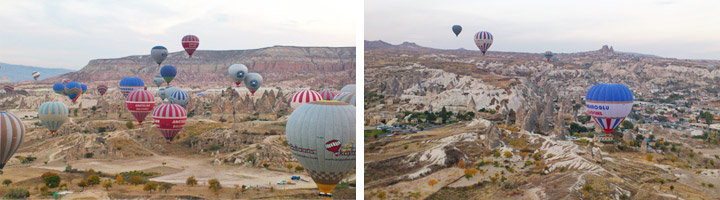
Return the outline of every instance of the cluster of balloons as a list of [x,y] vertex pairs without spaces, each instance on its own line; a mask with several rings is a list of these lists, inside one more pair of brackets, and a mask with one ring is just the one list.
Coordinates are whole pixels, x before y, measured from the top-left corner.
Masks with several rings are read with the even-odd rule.
[[355,113],[356,109],[354,105],[355,84],[344,86],[339,93],[328,90],[317,92],[310,90],[302,90],[295,93],[291,100],[291,106],[294,110],[290,116],[286,125],[286,134],[289,147],[300,163],[307,171],[318,187],[321,196],[332,196],[332,192],[336,186],[355,166]]
[[[87,92],[87,85],[85,84],[81,84],[73,81],[69,79],[63,79],[62,83],[55,83],[53,86],[53,90],[55,93],[67,96],[74,104],[81,95]],[[100,93],[104,95],[104,92]]]
[[248,73],[248,67],[243,64],[232,64],[228,69],[228,75],[236,85],[236,87],[240,85],[244,81],[245,85],[252,95],[260,88],[263,82],[263,78],[260,74],[256,73]]

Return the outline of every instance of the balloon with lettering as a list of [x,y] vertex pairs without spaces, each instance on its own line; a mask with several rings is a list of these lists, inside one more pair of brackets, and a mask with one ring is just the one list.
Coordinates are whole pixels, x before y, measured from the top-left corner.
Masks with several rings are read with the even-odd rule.
[[330,196],[335,187],[349,172],[355,168],[355,157],[356,153],[355,136],[355,116],[356,108],[346,103],[334,101],[316,101],[304,104],[293,111],[288,120],[286,126],[286,134],[288,145],[292,152],[314,181],[318,187],[321,196]]
[[187,119],[187,113],[185,109],[181,106],[176,104],[162,104],[154,109],[152,116],[153,120],[153,123],[158,129],[164,137],[168,140],[168,144],[172,141],[175,136],[181,131]]
[[197,36],[193,35],[187,35],[182,38],[182,45],[185,50],[189,56],[191,58],[196,49],[198,48],[199,44],[199,39]]
[[620,84],[612,84],[604,83],[592,86],[586,93],[586,103],[587,113],[592,117],[594,121],[602,127],[607,136],[625,119],[625,117],[631,112],[634,98],[630,89],[624,85]]
[[124,97],[126,98],[128,94],[135,90],[143,90],[145,86],[144,81],[141,79],[137,77],[124,77],[120,82],[120,90]]
[[130,93],[126,99],[126,104],[128,109],[139,124],[143,124],[142,123],[147,116],[147,115],[151,113],[155,105],[155,100],[153,95],[149,91],[145,90],[136,90]]

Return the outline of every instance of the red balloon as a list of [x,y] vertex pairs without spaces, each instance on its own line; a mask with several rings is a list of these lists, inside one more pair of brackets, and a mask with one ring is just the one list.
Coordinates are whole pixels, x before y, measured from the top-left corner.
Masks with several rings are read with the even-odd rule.
[[181,131],[187,119],[187,113],[185,109],[181,106],[176,104],[162,104],[156,108],[153,112],[153,122],[163,135],[168,141],[172,141],[175,136]]
[[147,116],[153,109],[155,105],[155,100],[153,95],[149,92],[145,90],[136,90],[130,93],[126,99],[127,108],[133,115],[138,123],[141,124]]
[[182,38],[182,45],[186,52],[188,53],[189,57],[192,57],[192,55],[195,51],[199,45],[199,40],[197,36],[193,35],[187,35]]

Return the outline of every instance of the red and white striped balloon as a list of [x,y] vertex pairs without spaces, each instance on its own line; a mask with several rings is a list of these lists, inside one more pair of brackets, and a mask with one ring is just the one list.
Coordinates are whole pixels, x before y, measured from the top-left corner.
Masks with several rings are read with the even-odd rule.
[[182,38],[182,45],[185,50],[188,54],[190,58],[191,58],[196,49],[198,48],[199,44],[199,39],[197,36],[193,35],[187,35]]
[[176,104],[162,104],[156,108],[153,112],[153,122],[162,134],[168,141],[168,143],[181,131],[186,122],[187,118],[187,113],[185,109],[181,106]]
[[130,93],[126,99],[127,108],[132,114],[138,123],[141,124],[147,116],[152,111],[155,106],[155,100],[153,94],[146,90],[135,90]]
[[323,100],[323,98],[320,94],[320,93],[310,90],[302,90],[297,92],[292,96],[291,101],[291,106],[294,110],[295,109],[302,105],[302,104],[310,102]]
[[323,100],[331,100],[338,95],[338,93],[334,91],[326,90],[324,90],[320,92],[321,97],[322,95]]

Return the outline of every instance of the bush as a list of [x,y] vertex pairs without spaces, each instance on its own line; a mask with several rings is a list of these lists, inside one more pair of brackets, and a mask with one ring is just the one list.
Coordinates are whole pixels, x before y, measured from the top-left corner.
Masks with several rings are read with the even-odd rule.
[[165,192],[166,193],[169,191],[167,190],[171,190],[174,185],[169,183],[161,183],[159,187],[159,190],[161,190]]
[[295,167],[295,172],[300,172],[304,171],[304,167],[303,167],[299,165]]
[[5,197],[7,198],[18,199],[22,199],[26,198],[30,196],[29,192],[27,189],[19,188],[11,188],[5,193]]
[[157,190],[158,186],[159,185],[155,182],[148,182],[144,185],[143,190],[145,191],[149,191],[147,192],[153,193],[151,192]]
[[209,189],[216,193],[217,194],[222,188],[221,184],[220,183],[217,179],[211,179],[209,180],[208,181]]
[[94,155],[94,153],[90,152],[85,154],[85,158],[92,158]]
[[47,172],[43,174],[41,176],[46,186],[47,186],[50,188],[55,188],[59,186],[61,180],[60,176],[57,173]]
[[66,164],[65,172],[71,172],[72,170],[72,166],[68,164],[67,166]]
[[135,128],[134,127],[134,125],[132,121],[128,121],[126,124],[126,128],[131,129]]
[[7,188],[11,183],[12,185],[12,180],[8,179],[5,179],[3,182],[4,186],[5,184]]
[[190,176],[192,177],[188,177],[186,181],[186,185],[191,186],[197,185],[197,181],[194,176]]
[[104,181],[103,188],[105,188],[107,190],[112,187],[113,183],[113,182],[109,180],[105,182]]
[[145,183],[145,181],[141,176],[137,175],[131,175],[129,179],[129,183],[135,185],[139,185]]
[[87,184],[91,186],[94,185],[96,185],[100,183],[100,180],[98,175],[93,175],[95,174],[88,176],[87,180]]

